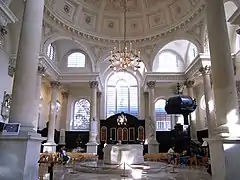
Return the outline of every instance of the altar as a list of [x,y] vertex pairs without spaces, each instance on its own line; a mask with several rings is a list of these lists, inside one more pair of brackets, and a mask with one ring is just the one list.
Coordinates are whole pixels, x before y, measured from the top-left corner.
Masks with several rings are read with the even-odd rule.
[[122,144],[118,145],[112,144],[108,144],[103,148],[104,154],[103,159],[105,164],[121,164],[125,162],[126,163],[130,165],[131,164],[142,164],[144,163],[143,150],[143,145],[139,144]]

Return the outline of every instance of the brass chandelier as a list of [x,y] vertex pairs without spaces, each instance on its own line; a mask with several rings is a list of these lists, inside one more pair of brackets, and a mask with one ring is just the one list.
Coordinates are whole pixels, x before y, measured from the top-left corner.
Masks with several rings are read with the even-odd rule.
[[140,51],[138,51],[132,47],[132,42],[126,40],[126,12],[127,14],[126,0],[124,0],[124,39],[123,43],[119,42],[119,47],[114,46],[113,50],[111,52],[111,56],[109,60],[111,64],[110,67],[114,71],[126,70],[127,68],[131,68],[135,71],[137,71],[140,67],[140,62],[142,62],[140,55]]

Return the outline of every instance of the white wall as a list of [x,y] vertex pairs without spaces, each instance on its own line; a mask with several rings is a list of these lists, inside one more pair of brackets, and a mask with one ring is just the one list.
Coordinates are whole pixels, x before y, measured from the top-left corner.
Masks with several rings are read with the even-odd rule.
[[[8,74],[8,69],[9,57],[4,51],[0,50],[0,84],[1,82],[0,89],[0,99],[1,105],[3,100],[4,91],[6,91],[6,92],[11,94],[12,88],[12,76],[11,78]],[[2,116],[0,116],[0,121],[3,121]]]

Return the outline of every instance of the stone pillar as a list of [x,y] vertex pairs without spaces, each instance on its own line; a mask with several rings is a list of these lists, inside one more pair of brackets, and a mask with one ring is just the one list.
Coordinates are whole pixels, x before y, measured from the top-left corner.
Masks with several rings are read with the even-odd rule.
[[223,127],[220,129],[220,133],[225,132],[229,132],[233,136],[239,136],[240,132],[238,129],[240,122],[238,116],[238,105],[237,98],[236,85],[234,75],[233,63],[231,55],[228,33],[226,22],[223,0],[207,0],[207,23],[209,38],[209,42],[211,58],[211,63],[212,77],[215,99],[214,97],[215,102],[217,125]]
[[57,103],[58,89],[60,85],[60,83],[56,81],[52,81],[51,84],[52,89],[51,98],[50,109],[49,113],[50,113],[49,117],[48,126],[48,133],[47,142],[43,144],[44,148],[43,151],[52,152],[56,152],[56,144],[54,140],[55,131],[56,117],[57,109],[56,105]]
[[38,120],[39,121],[40,120],[39,117],[40,108],[39,107],[40,103],[40,99],[42,86],[42,75],[45,73],[46,69],[42,64],[39,64],[38,67],[37,79],[36,88],[36,104],[35,106],[36,110],[35,115],[38,123],[39,124]]
[[62,92],[62,98],[63,98],[61,111],[60,124],[60,136],[59,143],[57,144],[61,145],[65,145],[66,144],[65,139],[66,124],[67,116],[68,99],[68,94],[70,93],[66,92]]
[[99,121],[97,122],[99,122],[97,126],[98,132],[97,139],[97,143],[100,143],[101,139],[100,141],[100,114],[101,108],[100,110],[101,104],[102,93],[100,92],[98,92],[97,95],[97,116],[96,116]]
[[18,51],[15,76],[12,94],[12,101],[9,122],[12,123],[21,123],[20,134],[16,136],[0,136],[0,169],[2,169],[0,176],[0,180],[15,180],[16,178],[20,180],[29,180],[38,179],[38,165],[39,155],[42,138],[36,133],[37,125],[37,121],[35,117],[36,95],[37,72],[38,64],[38,58],[40,46],[44,4],[44,0],[29,0],[25,2],[25,8],[23,16]]
[[233,62],[231,58],[231,54],[227,28],[224,8],[224,4],[223,0],[206,0],[206,15],[208,32],[211,61],[212,79],[213,85],[216,114],[217,133],[223,136],[229,136],[229,138],[223,138],[218,136],[211,138],[207,140],[209,144],[212,169],[212,180],[238,180],[240,176],[240,172],[238,167],[240,166],[240,161],[236,159],[239,155],[240,150],[239,135],[240,134],[239,127],[239,123],[237,97],[235,80],[234,75]]
[[98,81],[91,81],[90,83],[90,87],[92,91],[91,99],[90,114],[90,121],[89,138],[89,142],[87,144],[87,153],[93,153],[97,154],[97,149],[98,145],[97,141],[98,129],[98,122],[96,118],[97,112],[97,95]]
[[205,102],[206,108],[206,114],[208,127],[208,131],[209,137],[212,137],[214,130],[215,127],[216,129],[216,123],[215,112],[214,105],[213,94],[211,86],[210,72],[211,70],[210,66],[201,66],[199,70],[201,73],[203,77],[204,91]]
[[155,112],[154,95],[154,91],[156,83],[155,81],[148,81],[147,84],[148,89],[149,93],[148,101],[149,101],[148,105],[149,111],[149,118],[147,119],[148,123],[147,124],[148,132],[147,136],[148,140],[148,153],[158,153],[159,151],[159,144],[156,139],[156,125]]
[[[197,140],[196,122],[196,113],[195,111],[189,115],[190,129],[190,135],[192,140]],[[187,90],[187,92],[188,96],[189,96],[194,99],[194,94],[193,87],[195,82],[193,81],[195,80],[186,80],[184,84],[186,86]]]

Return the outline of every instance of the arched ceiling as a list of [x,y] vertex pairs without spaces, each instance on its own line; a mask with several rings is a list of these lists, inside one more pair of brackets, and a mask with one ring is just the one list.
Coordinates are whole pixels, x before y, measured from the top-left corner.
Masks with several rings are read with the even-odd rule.
[[[124,27],[123,12],[123,0],[48,0],[46,3],[47,14],[53,19],[59,19],[58,21],[67,25],[73,31],[77,31],[81,33],[100,38],[106,39],[121,40],[123,36]],[[200,13],[203,7],[203,0],[127,0],[127,6],[128,10],[127,15],[127,35],[129,39],[153,38],[153,36],[162,35],[168,31],[172,32],[184,26],[185,23],[194,20],[196,14]]]

